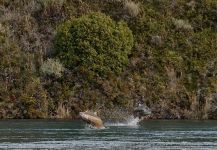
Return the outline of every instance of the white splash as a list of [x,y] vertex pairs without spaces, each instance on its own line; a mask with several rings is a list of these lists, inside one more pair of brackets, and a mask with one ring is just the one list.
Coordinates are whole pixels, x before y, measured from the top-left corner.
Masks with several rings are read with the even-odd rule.
[[99,130],[106,129],[106,127],[97,128],[89,124],[85,124],[84,129],[87,130]]
[[137,124],[141,121],[140,120],[138,117],[134,118],[133,116],[129,116],[129,117],[124,119],[124,121],[119,121],[111,122],[107,122],[106,121],[105,126],[130,126],[135,127],[139,125]]

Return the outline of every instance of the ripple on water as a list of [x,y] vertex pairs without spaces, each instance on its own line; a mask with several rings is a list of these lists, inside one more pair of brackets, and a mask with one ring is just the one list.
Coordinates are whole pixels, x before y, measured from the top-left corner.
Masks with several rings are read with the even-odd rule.
[[184,149],[205,150],[216,149],[217,145],[216,143],[208,142],[199,142],[201,143],[196,142],[192,143],[193,142],[134,142],[124,141],[126,142],[120,141],[114,141],[110,142],[106,141],[95,141],[87,140],[89,141],[81,140],[79,141],[45,141],[41,142],[25,143],[2,143],[0,144],[0,148],[13,149],[33,149],[37,148],[42,149],[93,149],[91,150],[98,149],[157,149],[163,149],[161,150],[168,149]]
[[[48,122],[50,123],[43,122],[44,126],[38,127],[38,123],[36,124],[30,121],[19,122],[19,126],[25,126],[22,128],[17,128],[17,123],[8,127],[7,122],[3,123],[0,123],[0,149],[73,149],[77,150],[84,149],[94,150],[103,149],[116,149],[120,150],[131,149],[141,150],[145,149],[158,150],[178,149],[209,150],[213,150],[217,149],[217,128],[215,127],[217,122],[199,122],[195,123],[190,121],[185,123],[181,122],[167,121],[169,122],[152,121],[148,121],[134,127],[126,125],[117,126],[118,124],[106,128],[101,130],[88,128],[82,122]],[[28,124],[28,128],[24,127]]]

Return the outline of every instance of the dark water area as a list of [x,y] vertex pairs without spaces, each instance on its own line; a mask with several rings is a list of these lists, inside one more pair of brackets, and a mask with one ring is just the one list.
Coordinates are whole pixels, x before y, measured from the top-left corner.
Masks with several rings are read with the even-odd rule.
[[145,150],[166,150],[170,149],[175,150],[186,150],[190,149],[197,150],[212,150],[217,149],[217,121],[186,121],[164,120],[150,120],[141,122],[137,125],[129,123],[106,123],[106,129],[92,129],[80,121],[62,121],[30,120],[2,120],[0,123],[0,149],[62,149],[85,150],[104,150],[108,149],[121,150]]

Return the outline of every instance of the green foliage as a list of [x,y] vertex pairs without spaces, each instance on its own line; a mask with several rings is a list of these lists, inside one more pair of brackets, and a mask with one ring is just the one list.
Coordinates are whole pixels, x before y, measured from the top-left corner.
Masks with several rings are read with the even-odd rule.
[[58,5],[63,5],[63,4],[65,0],[39,0],[39,3],[44,7],[48,7],[50,5],[54,5],[56,3]]
[[[181,0],[177,1],[165,0],[142,0],[132,1],[116,0],[110,1],[86,0],[0,0],[0,103],[0,118],[53,118],[62,117],[77,118],[78,112],[90,109],[101,110],[100,114],[104,114],[104,109],[109,111],[118,108],[131,110],[138,102],[144,103],[154,111],[152,118],[177,118],[195,119],[206,118],[217,119],[217,113],[217,63],[216,59],[217,55],[217,17],[216,13],[217,5],[217,0]],[[62,62],[66,68],[64,70]]]
[[33,79],[28,83],[25,86],[25,87],[22,92],[19,99],[20,99],[20,102],[23,107],[21,107],[22,114],[24,118],[47,118],[48,116],[48,107],[49,99],[46,92],[41,85],[40,80],[36,78],[34,79]]
[[1,59],[0,64],[0,82],[1,86],[0,91],[0,117],[3,118],[46,118],[48,113],[48,95],[42,86],[40,80],[36,76],[36,69],[34,63],[34,55],[30,53],[26,53],[21,50],[10,37],[11,35],[9,29],[5,28],[4,33],[3,39],[5,39],[1,42],[0,55]]
[[133,38],[131,30],[128,28],[126,23],[122,22],[115,23],[110,17],[100,13],[92,13],[76,19],[68,21],[61,26],[59,28],[56,36],[55,43],[56,54],[60,59],[68,68],[102,76],[106,76],[110,73],[116,73],[118,74],[122,72],[128,63],[128,55],[130,54],[133,43]]

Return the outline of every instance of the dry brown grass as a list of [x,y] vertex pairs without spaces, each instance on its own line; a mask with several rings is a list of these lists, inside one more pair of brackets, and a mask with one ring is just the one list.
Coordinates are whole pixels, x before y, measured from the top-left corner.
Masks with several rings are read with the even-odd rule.
[[124,10],[128,16],[132,17],[136,17],[139,13],[140,12],[139,3],[136,3],[132,1],[126,1],[124,4]]
[[187,23],[189,22],[181,19],[173,19],[173,23],[177,30],[184,30],[189,31],[193,30],[193,26],[192,28],[191,24]]
[[48,59],[44,62],[43,63],[41,67],[41,70],[43,74],[48,75],[54,75],[58,77],[61,77],[62,75],[63,70],[64,72],[64,68],[63,65],[58,61],[60,60],[52,59]]
[[66,118],[70,118],[71,114],[70,116],[70,112],[69,109],[65,107],[62,103],[60,103],[57,110],[57,114],[56,118],[62,119]]

